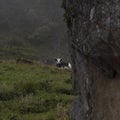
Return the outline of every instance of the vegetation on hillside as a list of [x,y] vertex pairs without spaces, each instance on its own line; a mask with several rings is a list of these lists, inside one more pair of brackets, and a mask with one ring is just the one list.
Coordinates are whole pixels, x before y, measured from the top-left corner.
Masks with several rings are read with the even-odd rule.
[[4,63],[0,63],[0,111],[0,120],[66,120],[70,119],[68,114],[70,105],[74,97],[72,90],[71,83],[70,75],[70,71],[68,70],[59,69],[53,66],[46,66],[38,64],[29,65],[25,64],[17,64],[13,62],[2,62]]
[[38,59],[42,57],[42,56],[53,57],[60,57],[58,56],[64,57],[68,56],[67,43],[66,38],[66,31],[65,24],[63,21],[63,9],[61,9],[61,1],[63,0],[51,0],[53,1],[47,0],[19,0],[15,1],[5,0],[0,0],[0,58],[9,58],[24,57]]

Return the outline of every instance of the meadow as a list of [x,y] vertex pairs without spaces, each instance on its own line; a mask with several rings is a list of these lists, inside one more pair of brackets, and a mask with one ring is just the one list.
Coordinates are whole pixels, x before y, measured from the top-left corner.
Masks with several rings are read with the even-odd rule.
[[69,113],[70,105],[74,97],[72,89],[70,73],[70,70],[59,69],[54,66],[50,66],[39,64],[31,64],[33,65],[25,64],[17,64],[14,62],[3,62],[1,63],[0,64],[0,120],[69,120]]

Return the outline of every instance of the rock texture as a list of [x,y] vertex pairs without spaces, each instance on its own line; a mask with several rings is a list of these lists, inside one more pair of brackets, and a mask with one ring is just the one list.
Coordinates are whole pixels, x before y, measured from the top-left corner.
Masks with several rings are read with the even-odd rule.
[[73,67],[72,73],[73,81],[73,88],[77,96],[72,105],[70,113],[70,119],[73,120],[120,120],[120,86],[119,88],[120,82],[120,0],[64,0],[62,6],[66,11],[64,15],[67,25],[69,29],[69,33],[71,52],[71,56]]

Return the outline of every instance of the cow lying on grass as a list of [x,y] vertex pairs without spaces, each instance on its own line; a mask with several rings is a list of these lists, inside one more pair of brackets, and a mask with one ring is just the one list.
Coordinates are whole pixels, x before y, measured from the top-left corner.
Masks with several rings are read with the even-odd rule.
[[56,66],[60,68],[63,68],[68,69],[66,68],[71,69],[71,66],[70,62],[65,62],[61,59],[63,58],[57,58],[55,59],[56,63]]
[[16,63],[20,63],[29,64],[33,64],[33,61],[28,59],[22,58],[18,58],[16,61]]

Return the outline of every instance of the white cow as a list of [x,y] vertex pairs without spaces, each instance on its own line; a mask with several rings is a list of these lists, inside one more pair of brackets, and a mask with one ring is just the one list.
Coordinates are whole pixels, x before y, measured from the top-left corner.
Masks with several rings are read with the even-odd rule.
[[67,68],[71,69],[72,67],[70,62],[65,62],[61,59],[63,58],[57,58],[55,59],[56,63],[56,66],[62,68],[64,68],[69,69]]

